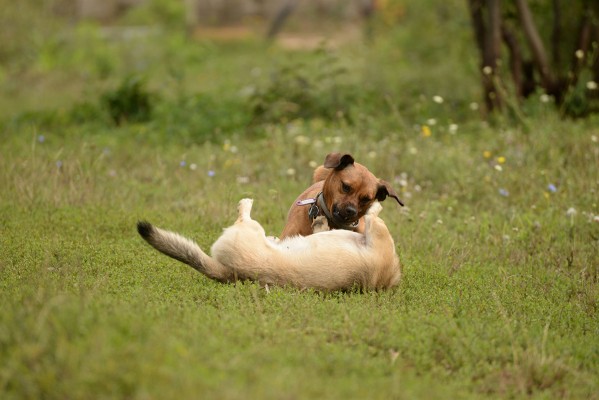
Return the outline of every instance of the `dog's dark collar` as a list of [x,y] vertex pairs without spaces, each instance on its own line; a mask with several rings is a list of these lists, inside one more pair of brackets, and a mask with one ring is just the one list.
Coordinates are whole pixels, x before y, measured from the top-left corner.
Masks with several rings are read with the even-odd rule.
[[337,229],[353,230],[357,227],[359,222],[357,221],[350,224],[344,224],[337,221],[335,219],[326,205],[324,197],[323,192],[319,192],[316,198],[310,199],[300,200],[295,204],[299,206],[311,204],[311,206],[308,211],[308,215],[311,221],[315,219],[318,215],[323,215],[326,217],[330,227]]

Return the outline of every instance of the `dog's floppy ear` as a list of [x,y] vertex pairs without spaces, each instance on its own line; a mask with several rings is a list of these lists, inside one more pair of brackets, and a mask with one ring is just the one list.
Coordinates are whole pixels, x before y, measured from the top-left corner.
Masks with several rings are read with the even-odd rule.
[[389,197],[393,197],[401,206],[404,206],[403,202],[401,201],[396,193],[389,183],[383,180],[379,180],[379,186],[376,195],[376,199],[379,201],[384,201],[389,195]]
[[336,170],[342,170],[348,166],[354,164],[354,158],[348,153],[344,154],[338,153],[331,153],[326,156],[323,166],[326,168],[333,168]]

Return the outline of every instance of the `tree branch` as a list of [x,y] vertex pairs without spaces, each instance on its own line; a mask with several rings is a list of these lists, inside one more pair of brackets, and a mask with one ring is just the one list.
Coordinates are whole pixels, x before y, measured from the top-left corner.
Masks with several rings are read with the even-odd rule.
[[269,29],[267,33],[267,39],[274,39],[281,29],[288,18],[294,11],[297,5],[298,0],[286,0],[277,12],[270,24]]
[[510,69],[515,88],[516,94],[518,99],[525,97],[524,89],[523,68],[523,63],[521,49],[515,36],[511,30],[504,24],[501,25],[502,37],[509,51],[510,57]]
[[531,50],[535,64],[540,74],[543,87],[552,95],[555,90],[555,83],[548,61],[545,49],[535,24],[526,0],[515,0],[518,11],[519,18],[527,41]]

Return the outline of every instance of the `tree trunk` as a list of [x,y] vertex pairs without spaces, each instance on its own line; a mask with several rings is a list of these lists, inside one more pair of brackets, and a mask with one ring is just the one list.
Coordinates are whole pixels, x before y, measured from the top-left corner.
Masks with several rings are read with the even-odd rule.
[[526,97],[525,92],[525,85],[523,73],[523,62],[521,49],[513,32],[504,24],[502,24],[502,37],[509,51],[510,57],[510,69],[514,85],[517,98],[519,99]]
[[541,77],[542,86],[543,86],[548,94],[551,94],[557,97],[561,97],[561,94],[555,84],[555,82],[548,60],[547,55],[526,0],[516,0],[516,4],[520,21],[527,41],[533,56],[534,63]]
[[561,54],[560,47],[562,34],[561,15],[561,9],[559,0],[553,0],[552,3],[553,13],[554,15],[552,33],[551,37],[552,45],[552,53],[553,65],[557,68],[559,68],[561,61]]
[[[502,103],[495,86],[496,78],[497,60],[500,54],[501,34],[500,0],[469,0],[469,5],[473,27],[478,48],[481,55],[481,63],[482,81],[486,110],[490,112],[497,108],[501,108]],[[485,23],[485,17],[483,11],[483,1],[485,1],[489,10],[488,17],[488,23]]]
[[487,101],[493,105],[492,108],[500,109],[502,106],[502,100],[497,90],[496,85],[498,77],[497,67],[501,49],[501,23],[500,0],[487,0],[489,10],[488,21],[488,30],[486,36],[485,52],[483,56],[483,80],[487,82],[485,85],[488,89],[487,93],[488,99]]

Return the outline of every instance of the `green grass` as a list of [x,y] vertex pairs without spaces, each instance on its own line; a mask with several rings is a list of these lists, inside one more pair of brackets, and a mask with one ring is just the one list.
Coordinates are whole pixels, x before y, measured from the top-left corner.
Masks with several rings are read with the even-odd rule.
[[[308,126],[283,127],[266,138],[236,139],[237,153],[226,152],[221,145],[153,144],[131,132],[119,138],[109,130],[66,139],[48,133],[41,144],[27,127],[3,139],[1,231],[1,353],[0,386],[7,397],[187,397],[348,397],[478,397],[482,395],[587,398],[597,394],[598,351],[598,223],[588,221],[584,213],[596,214],[598,144],[592,142],[588,124],[538,120],[537,141],[516,131],[498,136],[494,128],[424,138],[418,133],[369,141],[350,127],[340,132],[341,144],[330,147],[347,149],[379,175],[391,180],[405,171],[408,175],[403,192],[409,212],[386,201],[383,215],[395,237],[404,267],[404,278],[398,289],[387,292],[326,294],[277,288],[268,293],[254,284],[219,285],[146,246],[134,229],[140,217],[193,237],[206,249],[235,218],[235,202],[246,195],[256,199],[254,216],[274,235],[281,231],[288,205],[309,181],[309,161],[330,149],[313,141],[290,151],[293,134],[312,135]],[[496,171],[482,155],[487,147],[506,157],[502,172]],[[559,190],[545,198],[547,182],[555,182]],[[508,198],[498,195],[499,186],[510,191]],[[572,218],[565,214],[570,206],[578,211]],[[237,183],[237,176],[247,176],[250,183]],[[288,180],[286,169],[295,168],[297,173]]]
[[[465,42],[454,46],[442,57],[434,35],[424,37],[420,48],[408,47],[419,24],[409,19],[403,29],[368,45],[357,45],[330,53],[290,52],[252,42],[219,45],[180,42],[177,35],[164,37],[139,51],[153,61],[143,73],[154,96],[154,111],[149,121],[113,126],[98,99],[132,72],[129,63],[119,64],[120,44],[87,48],[91,55],[81,66],[86,74],[72,73],[67,86],[59,90],[68,72],[72,42],[64,45],[54,60],[45,60],[32,87],[0,84],[3,108],[0,149],[0,398],[292,398],[599,398],[599,211],[599,132],[597,120],[560,120],[551,105],[532,99],[524,105],[524,128],[506,114],[487,124],[469,106],[479,92],[474,59]],[[314,162],[320,163],[330,151],[348,151],[380,177],[393,183],[407,205],[402,209],[388,200],[381,215],[393,234],[405,273],[398,288],[383,292],[322,293],[284,288],[263,289],[252,283],[220,285],[150,248],[138,235],[134,225],[140,218],[193,238],[206,250],[235,218],[239,198],[254,197],[253,216],[274,236],[281,232],[289,205],[309,183]],[[265,120],[253,120],[251,91],[278,113],[290,102],[268,76],[300,65],[313,90],[295,93],[312,101],[300,118],[285,115]],[[466,16],[461,14],[440,27],[464,35]],[[166,54],[180,70],[172,75],[159,61]],[[109,62],[110,79],[95,71],[97,62]],[[74,43],[90,34],[87,29],[73,36]],[[330,105],[344,109],[344,115],[330,114]],[[319,68],[324,59],[341,70]],[[423,135],[422,124],[428,124],[432,135]],[[459,125],[455,135],[448,130],[451,122]],[[444,103],[434,103],[432,95],[442,95]],[[37,95],[35,88],[54,88]],[[337,90],[341,97],[326,97]]]

